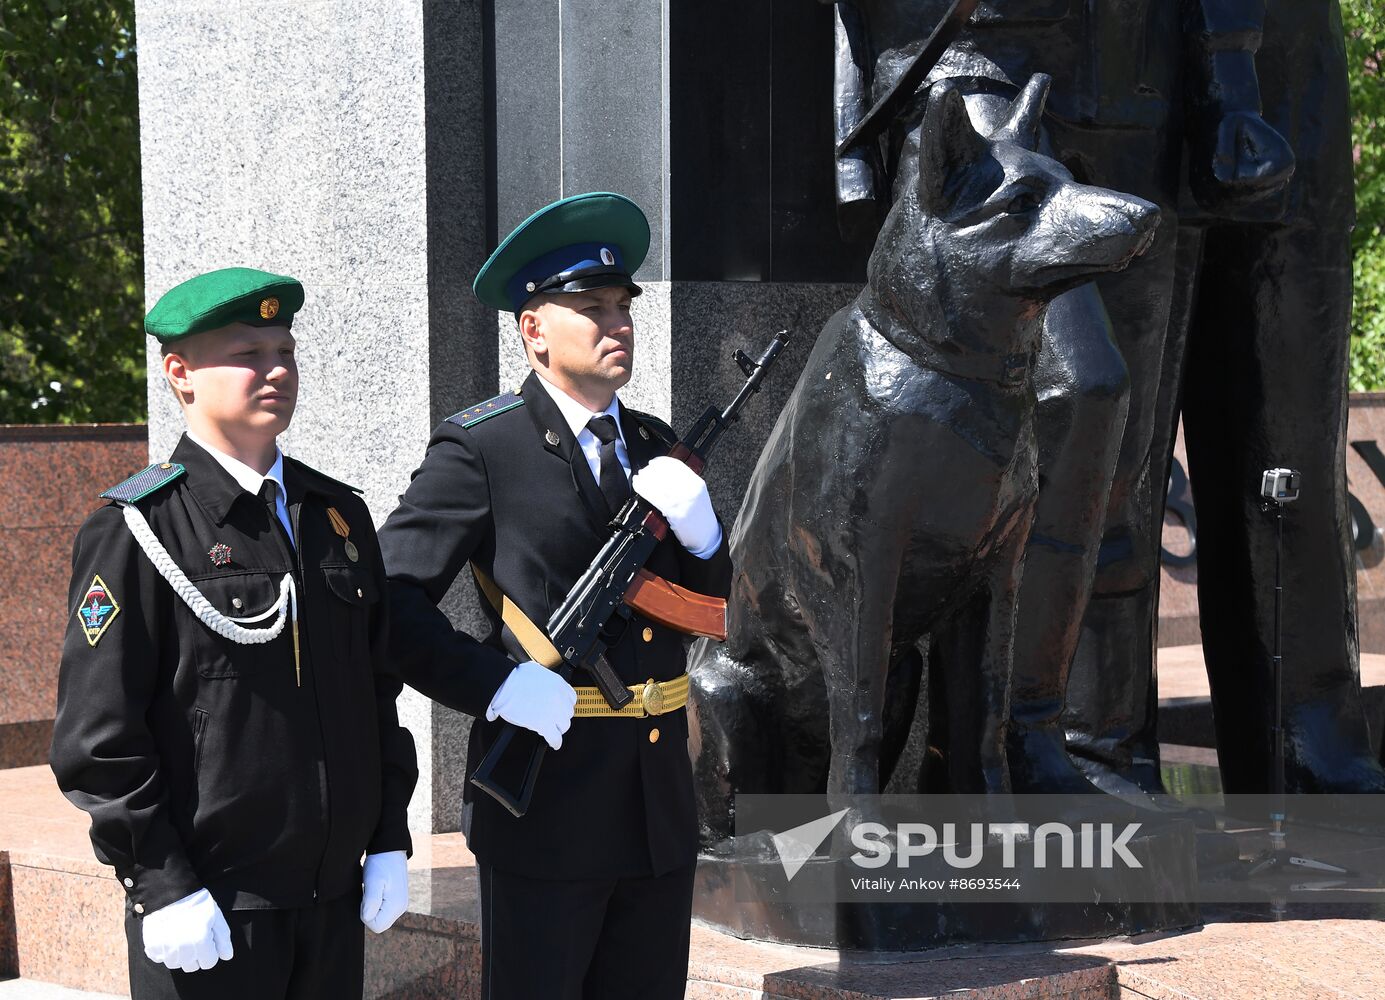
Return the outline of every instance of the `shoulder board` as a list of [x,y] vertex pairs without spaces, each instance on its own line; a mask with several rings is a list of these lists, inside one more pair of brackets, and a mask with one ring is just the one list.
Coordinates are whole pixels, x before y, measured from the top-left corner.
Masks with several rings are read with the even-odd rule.
[[128,503],[132,503],[145,497],[170,484],[186,473],[183,464],[165,462],[153,464],[122,482],[101,493],[100,497]]
[[330,477],[316,469],[288,456],[284,456],[285,464],[290,463],[307,478],[316,480],[320,483],[342,492],[349,492],[363,495],[363,490],[359,488]]
[[464,428],[471,428],[495,416],[524,405],[524,399],[516,393],[504,393],[488,400],[461,411],[447,418],[447,422],[451,422]]
[[678,437],[671,427],[659,418],[647,413],[626,407],[627,411],[641,424],[647,427],[652,431],[667,445],[672,446],[678,443]]

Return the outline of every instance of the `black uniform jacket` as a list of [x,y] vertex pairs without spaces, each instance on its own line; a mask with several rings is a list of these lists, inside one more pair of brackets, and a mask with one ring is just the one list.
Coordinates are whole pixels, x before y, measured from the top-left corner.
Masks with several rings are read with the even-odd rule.
[[[417,775],[412,737],[398,723],[395,701],[402,685],[388,658],[383,566],[367,507],[349,488],[285,457],[286,500],[298,545],[293,549],[259,497],[248,493],[202,448],[184,436],[170,460],[186,467],[186,474],[135,502],[172,558],[209,602],[227,617],[253,617],[276,602],[284,574],[292,568],[298,592],[302,685],[296,686],[291,625],[267,645],[242,645],[219,636],[193,614],[136,543],[117,503],[97,510],[77,533],[51,765],[66,796],[91,815],[91,836],[99,859],[113,866],[137,912],[149,912],[205,886],[224,908],[297,907],[360,890],[360,854],[410,849],[405,810]],[[93,646],[81,621],[96,576],[105,587],[97,600],[117,609]],[[328,513],[333,507],[344,520],[359,557],[353,562]]]
[[[489,626],[480,641],[454,629],[437,605],[473,559],[540,629],[609,536],[610,511],[563,416],[535,374],[529,375],[519,394],[494,400],[503,412],[465,428],[461,424],[487,404],[444,421],[434,432],[423,463],[380,535],[389,581],[393,653],[406,682],[444,705],[477,717],[467,751],[470,768],[478,764],[503,722],[483,719],[492,698],[524,651],[483,596],[477,596]],[[574,718],[560,750],[547,752],[528,812],[518,820],[468,782],[464,795],[475,804],[468,844],[486,864],[542,878],[579,878],[660,874],[694,861],[697,835],[685,709],[650,718]],[[606,657],[625,684],[676,678],[686,670],[683,636],[636,614]],[[710,559],[702,560],[685,551],[670,532],[646,565],[660,576],[703,594],[726,596],[732,568],[724,543]],[[638,470],[674,443],[667,425],[621,406],[621,426],[633,470]],[[579,672],[574,684],[592,683]]]

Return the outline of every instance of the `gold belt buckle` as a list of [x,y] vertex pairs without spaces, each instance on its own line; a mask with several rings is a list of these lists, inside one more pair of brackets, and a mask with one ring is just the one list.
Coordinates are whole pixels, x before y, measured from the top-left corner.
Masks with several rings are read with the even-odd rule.
[[641,701],[646,714],[652,716],[663,714],[665,707],[665,695],[660,685],[651,678],[645,684],[641,693]]

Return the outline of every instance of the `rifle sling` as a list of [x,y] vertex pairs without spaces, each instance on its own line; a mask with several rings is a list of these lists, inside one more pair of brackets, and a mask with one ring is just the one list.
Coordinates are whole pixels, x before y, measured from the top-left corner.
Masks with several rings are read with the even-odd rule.
[[501,616],[503,623],[508,626],[528,656],[549,669],[557,667],[562,661],[562,657],[542,630],[535,625],[522,610],[503,593],[491,578],[474,563],[470,564],[479,587],[490,603]]

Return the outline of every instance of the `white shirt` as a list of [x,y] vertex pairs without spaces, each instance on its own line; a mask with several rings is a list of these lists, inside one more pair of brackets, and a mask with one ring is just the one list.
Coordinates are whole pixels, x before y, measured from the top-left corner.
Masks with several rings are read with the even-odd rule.
[[[618,397],[614,395],[608,407],[602,411],[592,411],[549,382],[540,373],[538,380],[554,401],[575,437],[578,445],[582,450],[594,478],[599,485],[600,479],[600,442],[586,425],[591,418],[596,416],[609,415],[614,418],[619,437],[616,442],[616,454],[629,481],[631,477],[631,468],[620,419]],[[708,559],[718,550],[722,541],[722,532],[718,530],[713,543],[700,552],[693,553],[697,558]]]
[[616,445],[616,455],[629,482],[631,475],[631,468],[620,419],[618,398],[614,394],[608,407],[601,411],[592,411],[549,382],[540,374],[538,380],[555,402],[573,434],[586,459],[595,481],[600,483],[600,441],[586,425],[594,417],[608,415],[614,419],[618,434]]
[[187,437],[212,456],[235,480],[245,490],[258,497],[264,480],[271,480],[277,484],[276,513],[290,540],[296,545],[286,503],[286,489],[283,476],[283,455],[276,446],[275,461],[267,473],[263,475],[236,459],[222,452],[196,436],[192,431],[187,430]]

